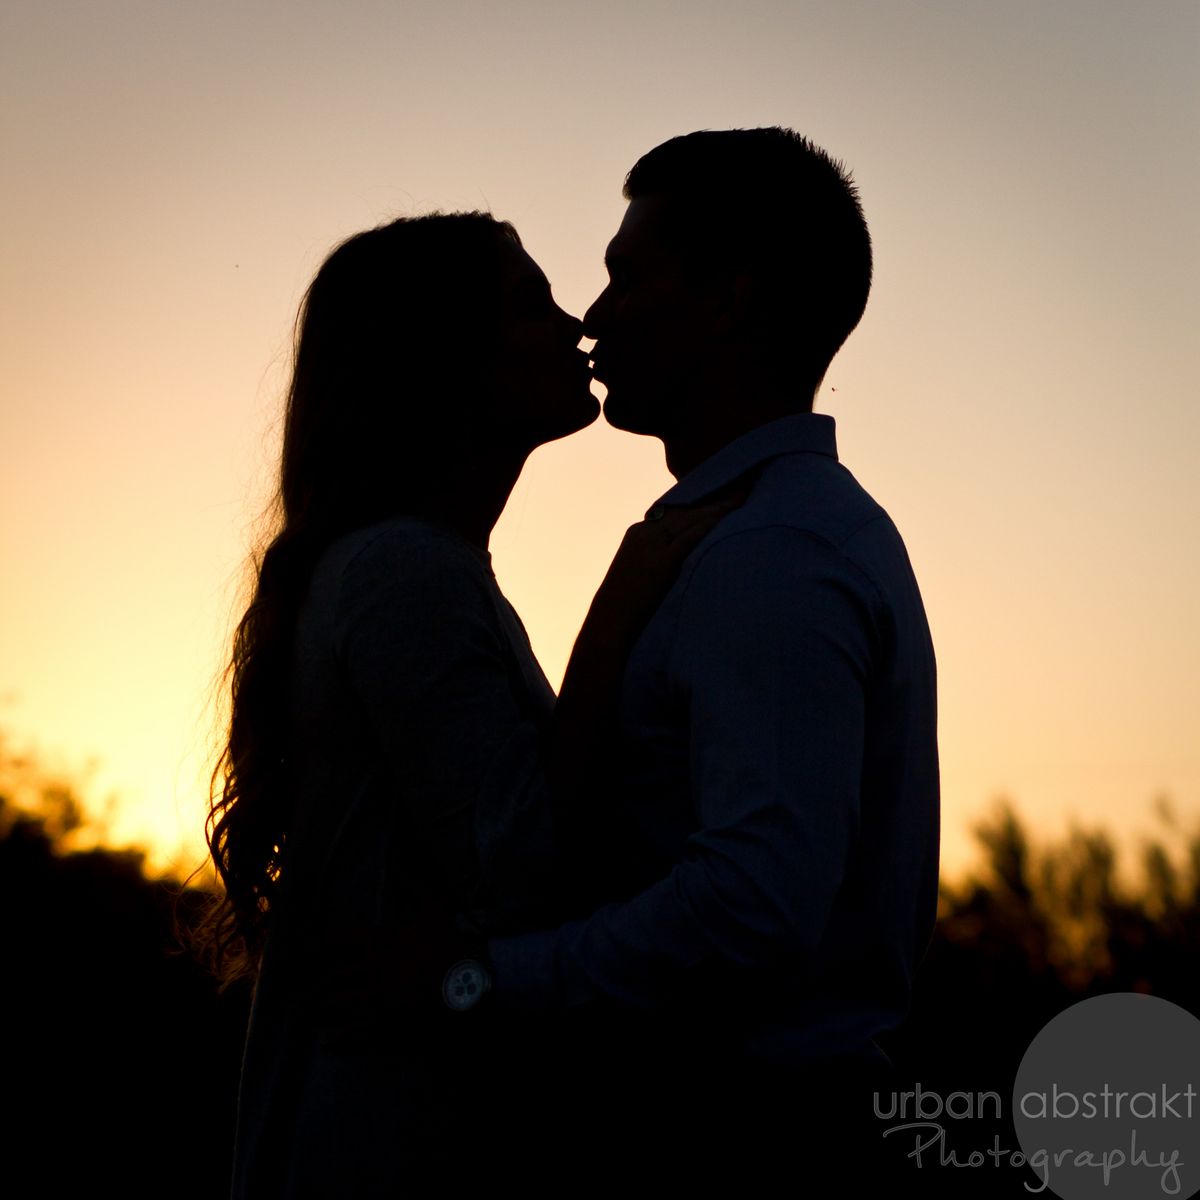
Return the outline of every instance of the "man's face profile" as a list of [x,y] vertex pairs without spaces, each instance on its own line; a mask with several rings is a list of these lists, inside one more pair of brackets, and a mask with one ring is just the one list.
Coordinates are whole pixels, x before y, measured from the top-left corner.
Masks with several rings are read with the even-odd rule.
[[632,199],[605,256],[610,282],[584,316],[584,335],[595,338],[594,375],[608,389],[602,412],[612,426],[635,433],[662,437],[670,434],[685,415],[690,381],[702,367],[707,311],[703,293],[688,278],[671,236],[672,203],[666,196],[653,195]]

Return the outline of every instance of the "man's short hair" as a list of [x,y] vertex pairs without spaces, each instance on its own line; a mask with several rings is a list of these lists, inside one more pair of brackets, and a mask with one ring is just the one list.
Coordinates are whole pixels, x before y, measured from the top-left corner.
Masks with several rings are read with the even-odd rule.
[[865,307],[872,277],[872,246],[855,184],[843,164],[790,128],[704,130],[673,138],[643,155],[629,172],[624,185],[625,199],[662,195],[672,200],[672,221],[680,235],[675,248],[689,267],[699,270],[726,267],[745,269],[758,283],[763,328],[782,352],[803,355],[795,367],[813,368],[818,382],[835,353],[859,322]]

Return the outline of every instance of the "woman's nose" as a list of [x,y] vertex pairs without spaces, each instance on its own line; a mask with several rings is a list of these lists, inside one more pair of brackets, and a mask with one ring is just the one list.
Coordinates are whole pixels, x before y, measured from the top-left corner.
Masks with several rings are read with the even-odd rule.
[[567,313],[563,312],[569,325],[573,344],[577,344],[584,335],[584,322],[579,318]]
[[603,312],[602,310],[607,288],[593,302],[583,316],[582,321],[584,336],[597,339],[600,335],[599,327],[602,320]]

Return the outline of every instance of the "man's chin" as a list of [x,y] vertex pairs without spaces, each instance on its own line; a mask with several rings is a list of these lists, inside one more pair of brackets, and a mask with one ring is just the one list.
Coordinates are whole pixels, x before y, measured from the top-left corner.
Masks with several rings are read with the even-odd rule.
[[657,436],[657,431],[645,413],[614,400],[610,392],[603,402],[602,411],[604,418],[609,425],[617,429],[639,435],[650,436]]

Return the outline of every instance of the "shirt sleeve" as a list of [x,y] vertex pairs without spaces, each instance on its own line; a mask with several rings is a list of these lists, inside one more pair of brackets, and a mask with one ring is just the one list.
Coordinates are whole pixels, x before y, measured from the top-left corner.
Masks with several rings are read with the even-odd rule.
[[798,529],[779,527],[733,533],[703,550],[686,584],[672,646],[671,670],[686,717],[692,795],[699,829],[687,840],[685,856],[664,879],[629,901],[607,905],[586,918],[553,930],[489,942],[498,999],[516,1008],[555,1008],[602,997],[645,1008],[663,1006],[688,993],[688,983],[709,967],[751,969],[785,963],[802,968],[815,956],[844,874],[858,824],[867,696],[880,615],[878,597],[869,581],[835,547]]
[[412,837],[428,878],[444,889],[448,902],[485,925],[502,909],[520,908],[520,898],[541,890],[555,858],[552,813],[542,768],[544,717],[526,704],[514,657],[497,618],[487,571],[466,548],[436,535],[399,529],[382,532],[355,555],[343,572],[337,607],[337,653],[359,721],[367,730],[403,816],[401,836]]

